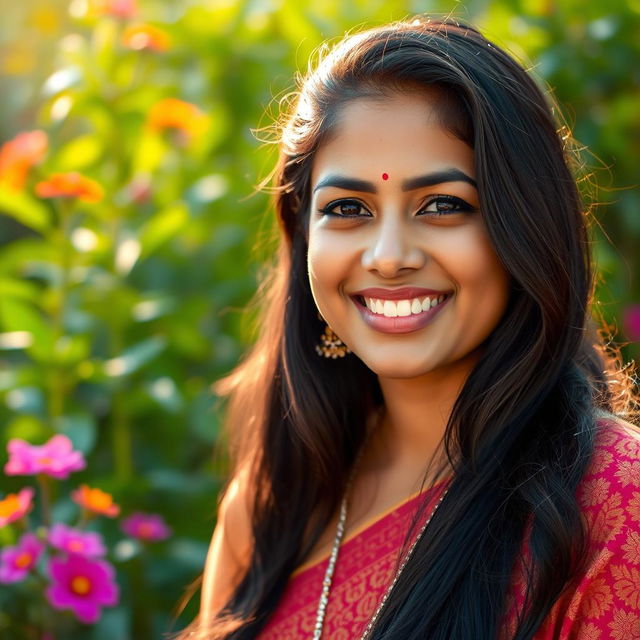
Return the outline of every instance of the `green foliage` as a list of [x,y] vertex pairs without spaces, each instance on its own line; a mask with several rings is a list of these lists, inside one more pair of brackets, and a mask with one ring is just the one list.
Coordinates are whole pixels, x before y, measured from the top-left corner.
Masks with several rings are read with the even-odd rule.
[[[276,118],[279,100],[294,89],[294,72],[304,73],[319,44],[351,30],[421,13],[454,13],[477,24],[490,37],[532,65],[535,76],[549,83],[575,137],[592,151],[583,170],[585,192],[597,182],[604,188],[594,196],[603,204],[596,212],[604,229],[594,228],[594,249],[602,277],[597,293],[606,322],[614,322],[629,304],[640,299],[638,280],[639,197],[635,184],[640,153],[638,76],[640,4],[613,0],[605,5],[571,0],[471,0],[466,3],[383,0],[307,3],[296,0],[168,2],[149,0],[131,20],[82,13],[91,2],[45,3],[34,0],[3,9],[0,64],[3,86],[0,131],[3,140],[36,127],[47,132],[49,151],[20,191],[0,188],[0,410],[2,451],[10,438],[20,437],[39,444],[58,431],[67,434],[90,463],[72,482],[103,486],[124,508],[161,512],[176,533],[159,551],[119,559],[124,596],[118,608],[105,612],[99,624],[73,637],[93,639],[156,638],[169,629],[171,616],[186,586],[200,573],[215,520],[216,495],[226,476],[225,462],[214,459],[222,410],[209,385],[233,367],[252,338],[241,312],[255,290],[257,269],[269,254],[268,234],[272,224],[266,194],[249,197],[276,157],[250,133]],[[56,172],[80,172],[103,186],[105,196],[97,202],[38,198],[34,185]],[[131,49],[121,40],[128,25],[147,21],[166,32],[172,41],[165,52]],[[154,109],[164,98],[177,98],[197,107],[203,115],[183,119],[179,127],[153,124]],[[181,628],[197,611],[197,599],[192,601],[173,628]],[[624,350],[627,358],[638,357],[637,344]],[[158,115],[170,118],[169,107]]]

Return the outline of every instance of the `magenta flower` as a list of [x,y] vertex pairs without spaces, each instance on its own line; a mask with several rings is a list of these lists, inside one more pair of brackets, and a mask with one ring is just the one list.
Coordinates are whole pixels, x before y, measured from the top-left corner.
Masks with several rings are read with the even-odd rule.
[[632,341],[640,341],[640,304],[633,304],[626,307],[623,312],[623,323],[626,336]]
[[20,490],[18,494],[8,494],[4,499],[0,500],[0,528],[22,518],[28,513],[32,506],[32,501],[34,493],[34,489],[30,487],[26,487]]
[[166,524],[160,515],[136,512],[121,522],[121,527],[125,534],[131,537],[144,541],[158,541],[167,538],[171,535],[171,530]]
[[112,565],[104,560],[90,559],[78,554],[70,554],[66,559],[62,559],[53,557],[49,559],[48,568],[52,583],[47,588],[45,593],[50,605],[57,609],[71,609],[77,618],[84,623],[91,624],[96,622],[101,614],[101,608],[105,606],[113,606],[118,603],[119,593],[118,585],[114,582],[115,571]]
[[56,523],[51,527],[48,536],[49,543],[54,547],[62,551],[79,554],[88,557],[100,557],[106,555],[106,549],[103,543],[101,535],[96,532],[87,532],[69,527],[62,523]]
[[10,440],[7,446],[10,458],[3,469],[7,475],[33,475],[41,473],[60,479],[66,479],[71,472],[84,469],[86,465],[82,452],[74,451],[71,440],[65,435],[57,434],[43,445],[39,446],[32,445],[21,439],[15,438]]
[[20,539],[16,546],[6,547],[0,552],[0,583],[10,583],[17,582],[25,578],[28,573],[35,565],[44,549],[44,545],[40,542],[35,534],[27,532]]

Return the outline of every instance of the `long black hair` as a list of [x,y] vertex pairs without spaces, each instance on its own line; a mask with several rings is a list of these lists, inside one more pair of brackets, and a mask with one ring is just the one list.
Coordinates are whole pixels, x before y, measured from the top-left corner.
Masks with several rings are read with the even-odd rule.
[[323,329],[312,296],[306,269],[311,167],[316,150],[332,135],[343,106],[357,97],[383,97],[421,87],[438,87],[442,122],[474,151],[481,212],[494,250],[512,279],[509,301],[500,323],[484,341],[482,354],[456,400],[446,428],[443,445],[455,471],[450,488],[383,609],[370,637],[385,640],[498,638],[514,566],[528,534],[530,558],[527,595],[513,638],[530,640],[560,594],[581,571],[586,539],[575,494],[595,447],[597,410],[624,416],[632,404],[632,377],[620,367],[618,351],[605,348],[600,330],[590,314],[595,283],[589,247],[589,213],[577,188],[570,136],[555,114],[552,100],[519,63],[469,25],[452,19],[434,20],[419,16],[348,35],[332,49],[322,49],[319,64],[302,79],[295,100],[276,127],[280,154],[271,178],[280,236],[277,260],[257,294],[263,306],[256,343],[232,374],[217,384],[218,394],[228,396],[227,419],[235,468],[249,467],[254,544],[245,575],[219,617],[208,626],[190,625],[191,638],[254,639],[275,609],[292,571],[305,560],[336,512],[354,459],[364,438],[367,416],[383,402],[377,376],[353,354],[341,360],[320,359],[313,349]]

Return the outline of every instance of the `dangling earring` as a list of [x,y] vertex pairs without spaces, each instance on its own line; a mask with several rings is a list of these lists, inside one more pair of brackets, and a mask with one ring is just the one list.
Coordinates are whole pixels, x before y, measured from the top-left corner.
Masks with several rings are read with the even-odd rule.
[[[330,327],[326,324],[324,332],[321,337],[322,345],[316,345],[315,349],[318,354],[327,358],[331,358],[335,359],[339,357],[341,358],[352,351],[341,340]],[[323,321],[322,317],[318,312],[318,318]]]

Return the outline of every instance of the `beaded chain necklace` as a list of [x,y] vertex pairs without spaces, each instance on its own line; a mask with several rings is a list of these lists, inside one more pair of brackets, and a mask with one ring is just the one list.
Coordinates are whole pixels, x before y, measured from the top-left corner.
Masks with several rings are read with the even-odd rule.
[[[353,481],[358,464],[370,435],[369,433],[357,457],[348,480],[341,503],[339,518],[328,564],[325,573],[322,585],[322,590],[318,605],[313,635],[313,640],[320,640],[322,636],[324,620],[333,576],[340,546],[344,533],[347,514],[347,503],[350,487]],[[448,491],[448,486],[443,493],[409,549],[405,558],[399,567],[392,581],[383,596],[362,635],[359,640],[366,640],[379,616],[391,592],[433,516]]]

